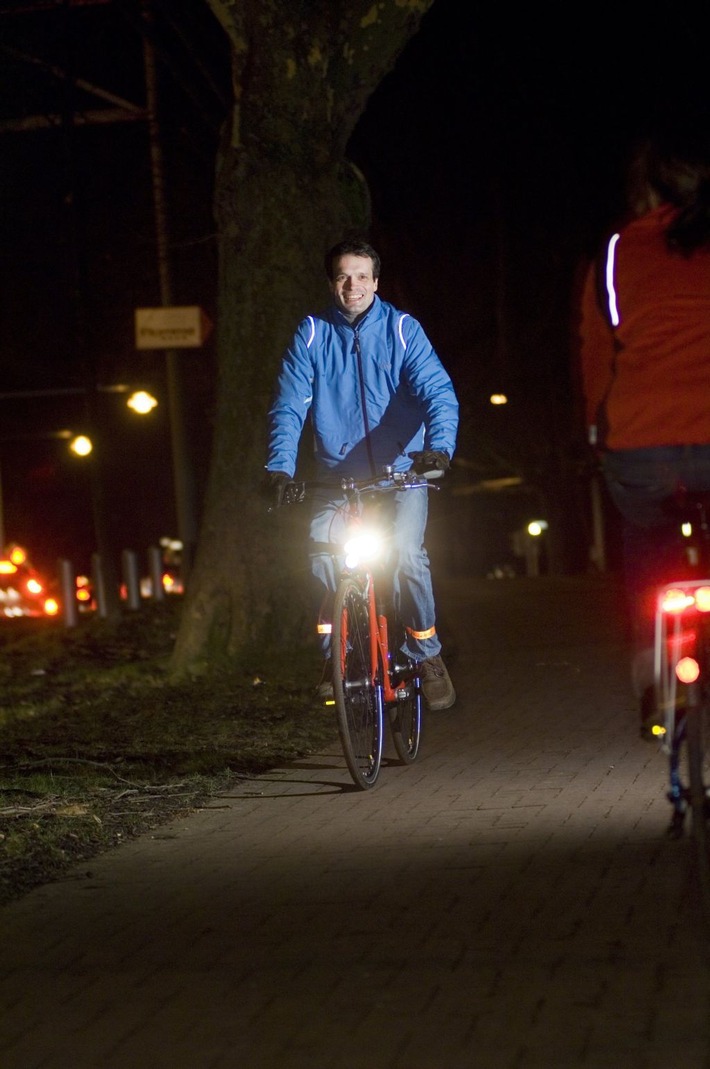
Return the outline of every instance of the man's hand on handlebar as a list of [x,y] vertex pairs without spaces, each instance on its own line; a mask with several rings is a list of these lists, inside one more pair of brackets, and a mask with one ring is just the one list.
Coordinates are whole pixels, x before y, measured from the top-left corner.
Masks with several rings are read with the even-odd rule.
[[269,511],[274,511],[283,505],[288,495],[288,488],[293,485],[293,480],[287,473],[280,471],[267,471],[262,481],[261,488],[262,495],[266,502]]
[[430,477],[440,477],[449,467],[450,463],[450,459],[448,455],[445,451],[437,450],[425,450],[413,452],[408,455],[413,462],[412,469],[416,474]]

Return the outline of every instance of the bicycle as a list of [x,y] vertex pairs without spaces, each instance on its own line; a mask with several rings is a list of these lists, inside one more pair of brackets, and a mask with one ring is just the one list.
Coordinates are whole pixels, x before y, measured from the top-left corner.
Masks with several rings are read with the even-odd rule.
[[686,569],[679,568],[680,579],[664,583],[658,588],[655,621],[654,664],[655,691],[659,722],[652,729],[669,761],[669,788],[667,796],[673,810],[667,834],[675,840],[683,836],[687,812],[691,813],[691,833],[694,844],[702,906],[706,921],[710,924],[710,719],[710,526],[710,493],[683,493],[666,501],[666,511],[677,517],[685,538]]
[[[397,755],[402,763],[409,765],[415,761],[420,751],[424,702],[419,664],[401,651],[406,632],[391,601],[382,532],[365,524],[379,495],[395,492],[434,489],[430,481],[444,474],[440,471],[418,475],[411,472],[396,472],[387,467],[379,478],[364,480],[342,479],[341,486],[353,532],[343,547],[343,563],[333,601],[332,631],[333,703],[335,707],[338,732],[346,764],[356,787],[365,790],[374,787],[380,772],[383,752],[386,713]],[[285,495],[285,503],[303,500],[306,495],[306,483],[294,483]]]

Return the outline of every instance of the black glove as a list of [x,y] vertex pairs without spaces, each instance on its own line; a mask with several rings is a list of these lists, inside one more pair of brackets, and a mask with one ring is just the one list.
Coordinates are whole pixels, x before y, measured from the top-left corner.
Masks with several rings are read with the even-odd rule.
[[435,471],[445,472],[449,467],[450,462],[448,454],[444,451],[436,450],[425,450],[411,453],[409,455],[413,462],[412,469],[416,474],[423,475]]
[[290,476],[284,472],[280,471],[267,471],[262,482],[261,490],[262,494],[268,505],[270,512],[280,508],[283,503],[286,492],[288,486],[292,484],[292,480]]

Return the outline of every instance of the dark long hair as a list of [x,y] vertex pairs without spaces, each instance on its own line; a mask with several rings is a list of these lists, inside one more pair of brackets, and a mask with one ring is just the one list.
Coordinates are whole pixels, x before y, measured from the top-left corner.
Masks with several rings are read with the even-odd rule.
[[710,147],[706,123],[699,123],[694,128],[684,131],[680,125],[654,134],[638,146],[629,171],[631,197],[645,184],[646,188],[655,192],[662,201],[675,206],[678,210],[666,232],[668,248],[688,257],[697,249],[710,247]]

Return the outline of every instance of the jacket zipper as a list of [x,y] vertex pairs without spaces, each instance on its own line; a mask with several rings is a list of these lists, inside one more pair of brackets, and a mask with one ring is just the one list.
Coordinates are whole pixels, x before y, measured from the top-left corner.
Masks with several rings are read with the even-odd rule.
[[371,438],[371,434],[367,412],[365,387],[362,360],[362,356],[359,339],[359,333],[357,329],[354,329],[354,345],[357,361],[358,374],[366,444],[367,452],[371,473],[373,480],[377,475],[372,448]]

